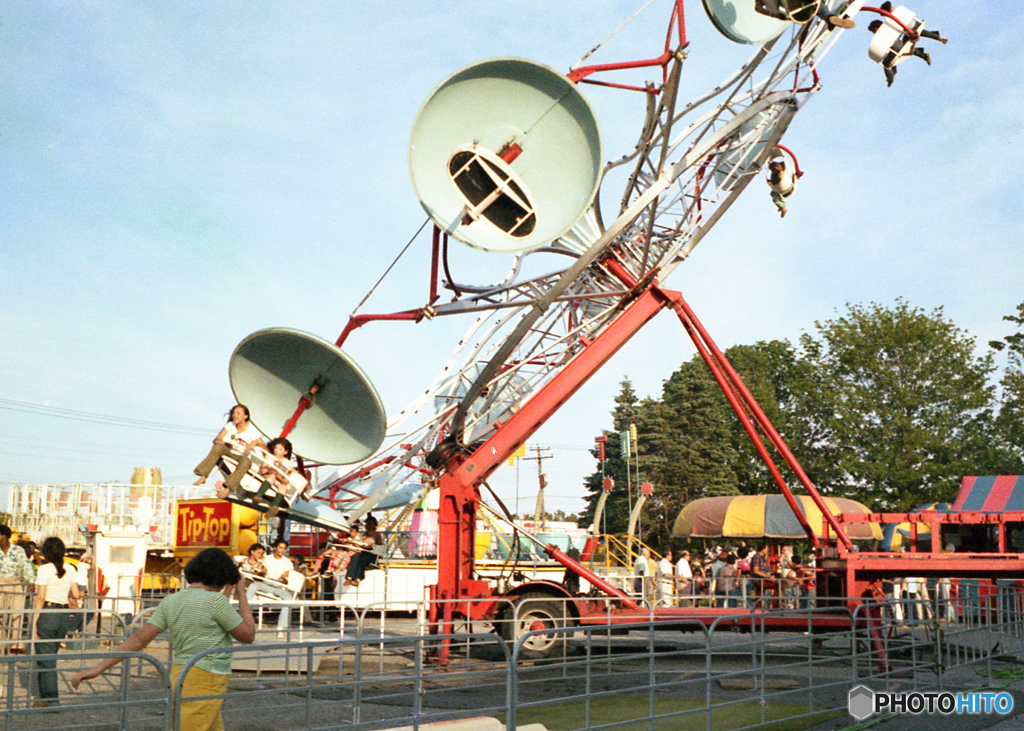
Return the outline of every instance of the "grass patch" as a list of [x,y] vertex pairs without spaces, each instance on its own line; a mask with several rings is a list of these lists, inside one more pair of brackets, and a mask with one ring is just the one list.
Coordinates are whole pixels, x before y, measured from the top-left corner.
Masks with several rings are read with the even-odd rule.
[[[586,727],[586,707],[583,701],[534,708],[524,708],[517,712],[517,724],[541,723],[550,731],[575,731]],[[654,726],[655,731],[702,731],[707,727],[701,699],[657,697],[654,702],[654,714],[659,715],[689,711],[699,711],[685,716],[675,716],[656,720]],[[647,696],[630,695],[592,699],[590,706],[591,725],[600,725],[646,718],[649,712],[649,700]],[[790,719],[790,717],[808,712],[806,705],[769,703],[763,710],[765,722],[761,728],[771,731],[799,731],[846,714],[842,709],[806,718]],[[745,701],[712,710],[712,730],[723,731],[751,726],[762,723],[762,707],[758,701]],[[645,719],[614,727],[622,731],[649,731],[651,723]]]

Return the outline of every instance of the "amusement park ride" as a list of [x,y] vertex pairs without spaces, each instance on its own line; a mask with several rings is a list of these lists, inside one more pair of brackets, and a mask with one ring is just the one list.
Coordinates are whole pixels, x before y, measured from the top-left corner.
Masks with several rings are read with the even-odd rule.
[[[433,630],[448,633],[457,621],[498,619],[515,603],[529,600],[514,633],[572,622],[595,624],[635,621],[649,610],[552,545],[543,550],[594,587],[589,596],[571,596],[561,584],[531,581],[503,594],[473,570],[477,513],[485,480],[636,333],[663,309],[674,313],[690,336],[820,555],[819,600],[850,604],[877,593],[880,580],[892,576],[1024,577],[1024,555],[1007,552],[1008,519],[1024,523],[1024,515],[977,517],[1000,532],[995,552],[942,553],[939,542],[944,521],[972,522],[969,514],[916,516],[932,523],[933,550],[900,554],[856,552],[844,526],[845,516],[835,516],[681,294],[661,284],[715,225],[750,182],[774,159],[800,169],[780,140],[805,101],[820,88],[818,64],[855,17],[881,20],[872,40],[872,58],[889,66],[911,56],[925,24],[906,8],[868,8],[862,0],[703,0],[704,10],[722,36],[757,48],[750,60],[724,82],[688,103],[677,95],[688,46],[682,0],[674,0],[664,44],[656,58],[574,68],[566,76],[538,63],[506,57],[482,61],[455,72],[429,95],[412,126],[409,161],[414,188],[433,225],[429,298],[421,308],[386,314],[353,316],[334,343],[294,330],[275,328],[253,333],[236,348],[229,367],[232,391],[264,433],[282,432],[306,460],[347,465],[322,482],[311,500],[296,499],[282,513],[292,519],[338,530],[403,490],[437,484],[440,494],[437,583],[431,589]],[[356,329],[376,320],[421,322],[470,312],[476,317],[433,386],[386,424],[381,401],[369,380],[340,348]],[[593,83],[635,93],[646,101],[646,118],[634,151],[605,165],[596,117],[578,87]],[[488,285],[456,284],[448,269],[449,240],[511,257],[511,269],[504,282]],[[778,454],[825,517],[823,532],[810,527],[771,453]],[[684,607],[651,609],[655,619],[712,621],[726,613],[750,619],[751,611]],[[598,194],[606,172],[622,167],[628,180],[614,215],[604,213]],[[641,86],[605,80],[610,71],[651,68],[658,79]],[[806,629],[807,619],[764,615],[768,624]],[[814,620],[824,629],[850,622],[839,614]],[[547,264],[547,274],[525,276],[526,260]],[[441,301],[441,287],[451,291],[451,300]],[[906,520],[888,514],[869,520]]]

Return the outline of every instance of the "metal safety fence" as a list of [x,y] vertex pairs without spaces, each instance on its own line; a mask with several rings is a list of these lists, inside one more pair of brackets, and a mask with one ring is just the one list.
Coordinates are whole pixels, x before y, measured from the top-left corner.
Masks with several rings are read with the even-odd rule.
[[[339,609],[338,623],[325,628],[302,622],[302,614],[323,608],[316,602],[289,602],[294,620],[281,640],[268,616],[254,645],[232,645],[233,671],[226,694],[183,697],[182,679],[202,655],[192,656],[173,680],[173,652],[164,636],[141,652],[116,654],[113,649],[142,618],[102,617],[103,634],[72,635],[55,657],[60,706],[36,709],[38,676],[45,671],[37,654],[0,654],[0,729],[63,728],[180,729],[181,705],[206,700],[221,701],[226,728],[363,729],[420,728],[432,723],[481,716],[495,717],[509,730],[535,724],[564,731],[599,729],[745,729],[780,720],[807,726],[832,718],[847,718],[847,692],[858,684],[903,691],[991,683],[1002,663],[1024,661],[1024,594],[1015,586],[998,584],[952,597],[936,591],[931,600],[861,601],[852,611],[844,606],[749,609],[708,621],[689,618],[653,622],[649,605],[630,624],[579,624],[569,605],[547,596],[499,605],[495,621],[468,621],[430,628],[428,602],[385,618],[388,605]],[[69,684],[74,673],[115,655],[127,661],[73,691]],[[457,616],[480,615],[470,602],[459,602]],[[33,611],[25,611],[22,622],[31,627]]]

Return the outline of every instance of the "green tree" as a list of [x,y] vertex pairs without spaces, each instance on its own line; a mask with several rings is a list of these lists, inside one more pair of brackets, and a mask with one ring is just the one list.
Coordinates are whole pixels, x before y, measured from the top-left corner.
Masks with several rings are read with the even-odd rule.
[[699,497],[739,494],[734,466],[738,458],[730,438],[731,423],[734,418],[714,380],[702,360],[696,357],[685,363],[664,382],[661,401],[646,400],[642,403],[638,420],[641,475],[654,485],[654,492],[647,500],[643,513],[644,541],[662,547],[669,541],[673,524],[680,510],[689,502]]
[[952,499],[961,475],[984,473],[992,422],[993,389],[988,382],[994,368],[991,356],[976,357],[974,339],[945,318],[941,307],[929,313],[898,298],[893,307],[848,305],[846,313],[832,320],[816,323],[818,338],[806,334],[801,340],[805,355],[820,379],[818,394],[824,440],[835,446],[836,467],[841,473],[840,493],[866,501],[878,510],[907,510],[928,501]]
[[[839,476],[834,466],[834,451],[821,426],[821,413],[828,410],[818,399],[817,379],[813,366],[800,357],[791,343],[780,339],[730,347],[725,354],[765,414],[815,485],[824,492],[828,492]],[[738,455],[733,467],[737,477],[739,490],[745,494],[776,494],[779,489],[767,466],[754,446],[742,424],[730,407],[732,443]],[[772,446],[766,434],[759,432],[787,484],[794,489],[802,489],[795,475],[787,468],[781,455]],[[722,395],[722,404],[727,403]]]
[[[629,517],[629,496],[626,491],[628,482],[626,456],[623,451],[620,436],[637,419],[640,409],[640,404],[630,379],[626,376],[620,384],[620,390],[615,399],[615,406],[612,412],[612,430],[601,432],[607,439],[605,446],[606,461],[603,466],[599,463],[596,471],[585,479],[584,484],[589,494],[585,497],[587,508],[578,515],[577,524],[582,527],[590,527],[593,523],[596,506],[603,489],[602,485],[604,476],[614,480],[615,486],[605,503],[603,523],[609,533],[623,533],[627,530]],[[595,459],[599,459],[599,449],[595,446],[591,451]]]
[[1005,456],[1005,462],[1000,472],[1004,474],[1019,474],[1024,472],[1024,301],[1017,306],[1017,315],[1006,315],[1003,319],[1016,325],[1018,331],[1000,340],[989,342],[990,346],[997,351],[1007,351],[1008,361],[1001,381],[999,410],[995,426],[995,437]]

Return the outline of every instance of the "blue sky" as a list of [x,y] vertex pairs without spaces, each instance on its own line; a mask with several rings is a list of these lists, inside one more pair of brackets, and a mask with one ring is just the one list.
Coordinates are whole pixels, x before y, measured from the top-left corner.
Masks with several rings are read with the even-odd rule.
[[[226,364],[235,345],[251,331],[274,325],[297,327],[331,339],[425,218],[407,176],[406,147],[414,114],[432,88],[455,69],[481,58],[519,55],[565,71],[642,6],[640,2],[346,3],[150,2],[7,3],[0,10],[0,400],[0,487],[23,482],[127,481],[134,466],[160,466],[166,483],[186,483],[232,403]],[[907,61],[891,90],[867,55],[867,17],[843,36],[821,66],[823,88],[801,111],[785,138],[806,171],[784,221],[777,218],[764,186],[755,182],[666,285],[682,290],[721,346],[798,336],[849,303],[891,302],[898,296],[929,310],[942,305],[947,317],[985,343],[1010,331],[1002,320],[1024,298],[1021,213],[1024,184],[1024,11],[1017,2],[932,2],[913,6],[950,44],[927,43],[934,62]],[[645,329],[551,420],[529,444],[550,447],[548,507],[578,510],[584,476],[596,467],[587,450],[608,419],[619,381],[628,374],[641,396],[652,395],[692,349],[676,319],[664,314]],[[370,375],[391,414],[430,384],[469,321],[444,322],[376,325],[352,335],[346,349]],[[681,94],[694,96],[721,81],[753,52],[716,35],[698,1],[686,4],[690,47]],[[422,236],[362,310],[392,312],[426,303],[429,241]],[[632,150],[644,103],[638,94],[585,87],[602,127],[606,158]],[[658,55],[670,2],[658,0],[589,59],[598,63]],[[188,427],[182,434],[85,421],[73,414],[15,410],[11,402]],[[492,281],[508,259],[459,250],[454,258],[458,279]],[[514,501],[516,470],[502,468],[492,480],[500,495]],[[524,511],[536,492],[532,463],[519,474]],[[608,182],[602,196],[616,202],[622,189]]]

